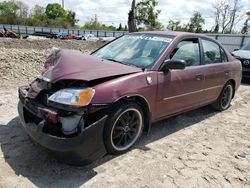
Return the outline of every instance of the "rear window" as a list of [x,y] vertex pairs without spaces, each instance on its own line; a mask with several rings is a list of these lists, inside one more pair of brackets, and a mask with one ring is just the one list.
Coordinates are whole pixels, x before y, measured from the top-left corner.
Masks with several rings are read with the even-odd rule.
[[216,63],[227,62],[227,57],[225,52],[219,45],[214,42],[207,40],[202,39],[202,42],[204,53],[205,64],[211,64]]

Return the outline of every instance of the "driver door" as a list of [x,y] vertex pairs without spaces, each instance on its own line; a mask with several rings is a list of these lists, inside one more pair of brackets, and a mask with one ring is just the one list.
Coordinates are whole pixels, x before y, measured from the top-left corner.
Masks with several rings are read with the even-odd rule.
[[201,52],[198,38],[189,38],[181,41],[173,50],[169,57],[170,59],[174,60],[181,59],[186,61],[186,68],[182,70],[170,70],[167,72],[159,72],[158,75],[157,104],[157,119],[159,119],[185,111],[199,106],[203,98],[202,86],[204,81],[204,68],[201,64]]

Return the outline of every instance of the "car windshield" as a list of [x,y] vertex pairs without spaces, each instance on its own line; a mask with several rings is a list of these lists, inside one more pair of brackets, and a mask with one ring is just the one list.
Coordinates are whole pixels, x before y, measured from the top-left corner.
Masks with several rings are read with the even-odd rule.
[[244,47],[243,45],[242,50],[249,50],[250,52],[250,42],[248,42]]
[[163,51],[169,44],[175,36],[171,35],[144,34],[128,34],[130,35],[125,35],[110,43],[92,54],[93,55],[100,58],[110,60],[115,62],[142,68],[151,68],[154,64]]

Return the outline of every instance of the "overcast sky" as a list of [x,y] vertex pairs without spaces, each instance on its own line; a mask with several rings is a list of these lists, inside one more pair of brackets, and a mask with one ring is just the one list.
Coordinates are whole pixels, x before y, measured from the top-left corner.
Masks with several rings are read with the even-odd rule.
[[[103,23],[108,25],[112,25],[112,24],[116,26],[120,23],[127,24],[128,12],[130,8],[132,0],[64,0],[65,9],[67,9],[75,11],[78,19],[80,20],[79,24],[82,25],[86,21],[90,19],[95,14],[97,14],[99,20]],[[179,20],[183,23],[188,22],[194,11],[200,11],[205,19],[206,26],[205,24],[204,27],[206,29],[210,29],[214,24],[212,2],[216,0],[158,0],[159,4],[157,8],[161,10],[161,14],[159,16],[159,21],[166,26],[169,20],[170,19]],[[37,4],[45,6],[49,3],[62,3],[62,0],[21,0],[25,2],[30,8]],[[242,12],[243,13],[250,9],[250,0],[241,0]],[[236,26],[241,29],[242,21]]]

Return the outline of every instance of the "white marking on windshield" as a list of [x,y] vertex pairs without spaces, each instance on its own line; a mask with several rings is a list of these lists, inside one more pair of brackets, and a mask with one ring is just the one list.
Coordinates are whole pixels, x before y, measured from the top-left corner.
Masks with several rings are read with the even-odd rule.
[[128,36],[128,38],[135,39],[148,40],[162,42],[170,43],[173,39],[165,37],[151,36],[153,37],[149,36],[140,35],[142,36],[129,35],[131,36]]

